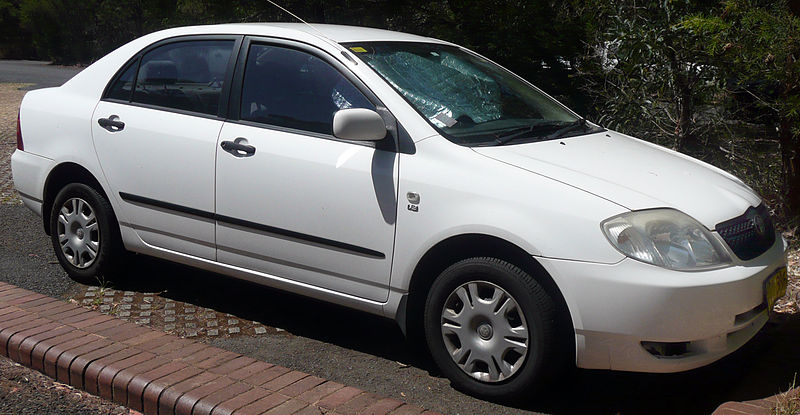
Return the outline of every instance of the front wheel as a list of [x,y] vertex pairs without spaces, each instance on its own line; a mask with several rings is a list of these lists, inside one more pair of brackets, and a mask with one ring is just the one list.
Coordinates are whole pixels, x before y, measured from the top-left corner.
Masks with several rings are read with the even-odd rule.
[[434,281],[426,301],[424,318],[426,339],[433,358],[444,374],[453,382],[454,386],[478,397],[496,400],[511,399],[536,392],[538,386],[548,372],[553,359],[555,339],[556,313],[553,300],[535,279],[519,268],[507,262],[494,258],[471,258],[459,262],[449,267]]
[[81,183],[73,183],[64,187],[56,196],[50,214],[50,230],[52,244],[59,262],[71,278],[80,283],[89,284],[95,282],[99,276],[108,276],[115,271],[124,251],[113,211],[109,202],[93,188]]

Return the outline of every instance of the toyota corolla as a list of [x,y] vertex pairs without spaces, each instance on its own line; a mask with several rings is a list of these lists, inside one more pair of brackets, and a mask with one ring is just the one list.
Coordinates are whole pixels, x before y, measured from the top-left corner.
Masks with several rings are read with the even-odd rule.
[[701,161],[591,123],[518,76],[470,50],[439,40],[389,31],[344,26],[287,24],[235,24],[168,29],[134,40],[92,64],[62,86],[28,92],[20,106],[17,148],[11,160],[15,185],[25,205],[41,216],[61,265],[76,281],[89,282],[102,274],[112,278],[126,251],[154,256],[395,319],[405,332],[423,335],[435,362],[457,388],[484,398],[508,398],[532,391],[566,362],[584,368],[650,372],[684,371],[714,362],[745,344],[765,323],[774,302],[786,292],[786,246],[761,198],[738,178]]

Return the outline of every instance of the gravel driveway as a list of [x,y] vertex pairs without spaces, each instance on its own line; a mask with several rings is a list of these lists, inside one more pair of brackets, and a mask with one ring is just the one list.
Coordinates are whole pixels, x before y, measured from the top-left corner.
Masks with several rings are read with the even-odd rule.
[[38,372],[20,365],[4,357],[0,357],[0,414],[29,415],[39,415],[43,414],[52,415],[135,415],[129,409],[109,402],[61,383],[55,382],[50,378]]

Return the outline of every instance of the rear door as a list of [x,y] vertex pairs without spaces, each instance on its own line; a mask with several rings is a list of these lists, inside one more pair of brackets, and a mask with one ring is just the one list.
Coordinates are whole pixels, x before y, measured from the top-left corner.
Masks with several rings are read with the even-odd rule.
[[110,85],[95,111],[92,124],[95,147],[104,173],[130,222],[121,224],[134,228],[143,241],[153,246],[209,259],[215,259],[214,190],[215,180],[214,175],[217,139],[223,124],[222,107],[228,89],[238,38],[228,37],[183,38],[162,42],[143,51],[124,68]]
[[[332,135],[332,115],[339,109],[358,107],[376,109],[380,102],[338,61],[308,46],[291,42],[266,40],[245,45],[239,61],[247,60],[237,72],[229,120],[223,126],[217,151],[217,255],[220,262],[266,273],[310,285],[376,301],[387,300],[396,222],[398,160],[391,135],[378,144],[339,140]],[[252,152],[239,151],[227,143],[233,143]]]

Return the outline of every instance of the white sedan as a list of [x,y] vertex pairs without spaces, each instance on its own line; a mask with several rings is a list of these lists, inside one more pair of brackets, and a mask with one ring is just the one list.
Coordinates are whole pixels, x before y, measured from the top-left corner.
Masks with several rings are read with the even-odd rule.
[[763,327],[774,303],[786,290],[785,244],[760,197],[736,177],[703,162],[588,122],[523,79],[474,52],[440,40],[387,31],[343,26],[287,24],[233,24],[169,29],[134,40],[97,61],[62,86],[27,93],[20,108],[18,148],[11,159],[15,185],[25,205],[42,216],[59,261],[72,278],[86,283],[103,274],[112,278],[125,250],[150,255],[355,308],[395,319],[406,333],[424,335],[434,360],[457,388],[484,398],[503,399],[534,391],[566,362],[582,368],[671,373],[710,364],[742,346]]

